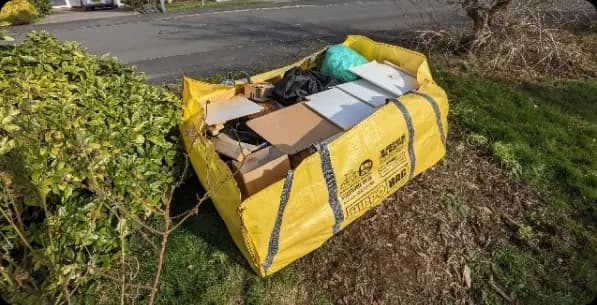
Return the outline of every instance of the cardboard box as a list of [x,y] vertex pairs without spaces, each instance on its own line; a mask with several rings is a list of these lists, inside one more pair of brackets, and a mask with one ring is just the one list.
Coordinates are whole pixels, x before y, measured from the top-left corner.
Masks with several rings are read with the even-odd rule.
[[250,99],[257,102],[264,102],[272,99],[272,94],[274,85],[267,83],[252,83],[250,84],[245,84],[244,91],[246,96]]
[[235,178],[244,198],[248,197],[254,194],[285,177],[290,169],[290,162],[288,156],[272,146],[268,146],[247,156],[244,161],[240,163],[237,167],[232,169],[235,174]]
[[247,122],[247,126],[253,130],[271,144],[284,153],[290,155],[294,154],[309,148],[312,144],[321,142],[341,132],[341,129],[316,113],[302,103],[299,103],[267,114]]

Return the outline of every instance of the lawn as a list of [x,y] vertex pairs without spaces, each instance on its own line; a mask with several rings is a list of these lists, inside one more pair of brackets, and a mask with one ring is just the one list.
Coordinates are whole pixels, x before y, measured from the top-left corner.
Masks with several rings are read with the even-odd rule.
[[[493,176],[503,175],[507,185],[495,188],[509,193],[512,184],[527,193],[538,191],[537,200],[545,202],[519,212],[512,234],[493,234],[498,239],[482,249],[470,249],[467,260],[472,270],[472,289],[459,288],[461,293],[442,303],[459,303],[459,298],[472,300],[479,304],[586,304],[597,292],[597,234],[594,224],[597,219],[597,80],[565,81],[545,81],[537,83],[513,84],[480,78],[473,75],[456,75],[436,67],[435,78],[447,91],[451,101],[451,123],[463,130],[464,136],[451,134],[448,158],[437,167],[451,170],[448,179],[458,172],[460,165],[457,161],[475,154],[468,171],[475,175],[475,166],[484,169],[481,163],[496,164]],[[360,261],[345,251],[366,255],[376,252],[375,240],[386,242],[381,236],[368,237],[372,244],[357,240],[349,241],[349,235],[375,227],[386,217],[407,213],[397,208],[394,215],[386,214],[387,204],[369,214],[366,221],[358,222],[349,227],[350,233],[341,234],[313,255],[266,279],[259,278],[251,271],[227,234],[225,227],[211,204],[205,204],[200,212],[171,237],[167,250],[158,304],[345,304],[351,279],[359,279],[355,289],[364,289],[363,295],[375,295],[362,287],[373,282],[376,293],[387,294],[393,283],[376,282],[364,272],[360,273],[341,265],[358,265],[375,271],[376,259]],[[477,205],[491,204],[493,193],[482,201],[472,187],[464,193],[453,194],[440,188],[432,199],[424,198],[430,208],[441,209],[453,227],[478,225],[485,219],[475,218]],[[399,191],[397,200],[424,191],[432,181],[443,181],[447,188],[451,183],[435,169],[412,182],[405,190]],[[190,177],[179,191],[175,199],[175,210],[181,211],[193,205],[196,193],[201,193],[196,177]],[[148,254],[142,242],[136,240],[132,247],[141,257],[139,278],[148,282],[155,267],[155,258]],[[397,285],[391,293],[439,298],[442,286],[426,295],[418,290],[433,286],[434,282],[420,283]],[[403,234],[415,234],[417,239],[437,238],[437,229],[432,223],[429,230],[420,232],[405,225]],[[518,195],[517,191],[507,197],[496,193],[493,201],[524,200],[530,195]],[[499,219],[492,226],[498,232],[511,230],[512,224]],[[409,260],[392,262],[408,271]],[[339,277],[324,269],[348,270]],[[448,245],[438,248],[438,257],[444,256]],[[462,149],[466,144],[478,147],[474,150]],[[489,180],[486,184],[503,184],[498,180]],[[393,233],[388,235],[389,241],[399,239]],[[337,260],[334,264],[323,262],[324,258]],[[309,271],[310,264],[322,270]],[[399,224],[385,226],[388,231]]]
[[181,11],[185,10],[202,8],[221,7],[230,7],[263,3],[272,2],[267,0],[233,0],[221,2],[216,2],[212,0],[205,0],[204,2],[200,0],[188,0],[184,1],[176,1],[172,3],[166,5],[167,11]]
[[[489,146],[495,160],[510,172],[512,177],[534,187],[543,193],[548,205],[543,211],[532,211],[525,216],[526,223],[522,225],[519,235],[528,242],[517,243],[506,242],[494,253],[493,275],[512,293],[522,299],[524,304],[586,304],[597,294],[597,231],[594,225],[597,219],[597,112],[597,80],[567,81],[546,81],[538,83],[506,84],[471,76],[458,76],[438,70],[435,75],[439,83],[447,90],[451,100],[452,120],[463,125]],[[491,272],[481,269],[481,283],[486,283]],[[490,299],[487,303],[492,304],[496,299]]]

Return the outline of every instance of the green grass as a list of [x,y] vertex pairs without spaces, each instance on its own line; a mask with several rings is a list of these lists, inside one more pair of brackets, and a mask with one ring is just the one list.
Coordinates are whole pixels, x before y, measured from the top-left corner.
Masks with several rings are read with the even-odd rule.
[[574,207],[595,217],[597,210],[597,206],[591,203],[597,202],[597,124],[597,81],[574,81],[524,85],[513,87],[487,80],[483,81],[472,78],[461,78],[438,72],[440,81],[447,90],[452,101],[452,116],[472,130],[489,138],[493,151],[504,165],[525,181],[551,191],[551,195],[567,201],[574,200]]
[[527,217],[527,222],[518,233],[521,237],[530,238],[538,231],[543,231],[545,242],[534,248],[506,242],[495,252],[492,272],[485,266],[477,266],[475,284],[476,292],[482,304],[504,304],[508,302],[486,283],[493,275],[498,286],[522,300],[524,304],[586,304],[597,294],[597,231],[594,226],[597,220],[597,80],[575,81],[555,81],[517,85],[482,79],[474,76],[457,76],[436,68],[435,76],[438,82],[446,89],[451,101],[451,120],[462,124],[474,133],[473,139],[480,144],[489,146],[497,161],[517,179],[535,187],[545,193],[550,204],[544,214],[530,213]]
[[174,2],[170,4],[166,4],[167,11],[180,11],[199,8],[222,7],[229,7],[243,5],[248,5],[262,3],[267,2],[267,0],[234,0],[223,2],[216,2],[212,0],[206,0],[204,6],[201,0],[191,0],[189,1],[180,1]]

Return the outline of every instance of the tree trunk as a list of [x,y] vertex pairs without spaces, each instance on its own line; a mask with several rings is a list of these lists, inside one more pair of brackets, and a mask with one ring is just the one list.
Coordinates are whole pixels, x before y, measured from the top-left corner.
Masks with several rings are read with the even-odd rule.
[[494,25],[493,21],[496,14],[503,11],[507,9],[508,5],[510,4],[512,0],[499,0],[490,8],[489,12],[488,23],[489,27]]
[[509,4],[512,0],[498,0],[494,3],[490,5],[483,5],[481,0],[465,0],[463,3],[467,15],[473,22],[472,33],[463,39],[462,44],[465,49],[469,51],[475,48],[482,46],[491,33],[491,28],[494,24],[494,19],[497,14],[498,13],[506,9]]

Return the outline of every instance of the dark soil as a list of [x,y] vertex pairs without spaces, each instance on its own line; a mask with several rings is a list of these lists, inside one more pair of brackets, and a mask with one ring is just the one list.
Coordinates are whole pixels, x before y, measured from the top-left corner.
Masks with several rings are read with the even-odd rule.
[[[299,264],[314,284],[328,292],[335,304],[475,304],[475,294],[467,284],[465,269],[471,270],[472,287],[476,278],[474,266],[482,262],[491,262],[492,253],[501,242],[526,243],[525,238],[521,237],[519,224],[527,211],[541,211],[545,203],[535,191],[516,181],[492,162],[489,153],[482,147],[469,142],[466,131],[452,125],[446,158],[439,164],[420,175],[391,197],[333,238],[321,249],[301,260]],[[505,298],[510,297],[492,282],[490,287]]]

